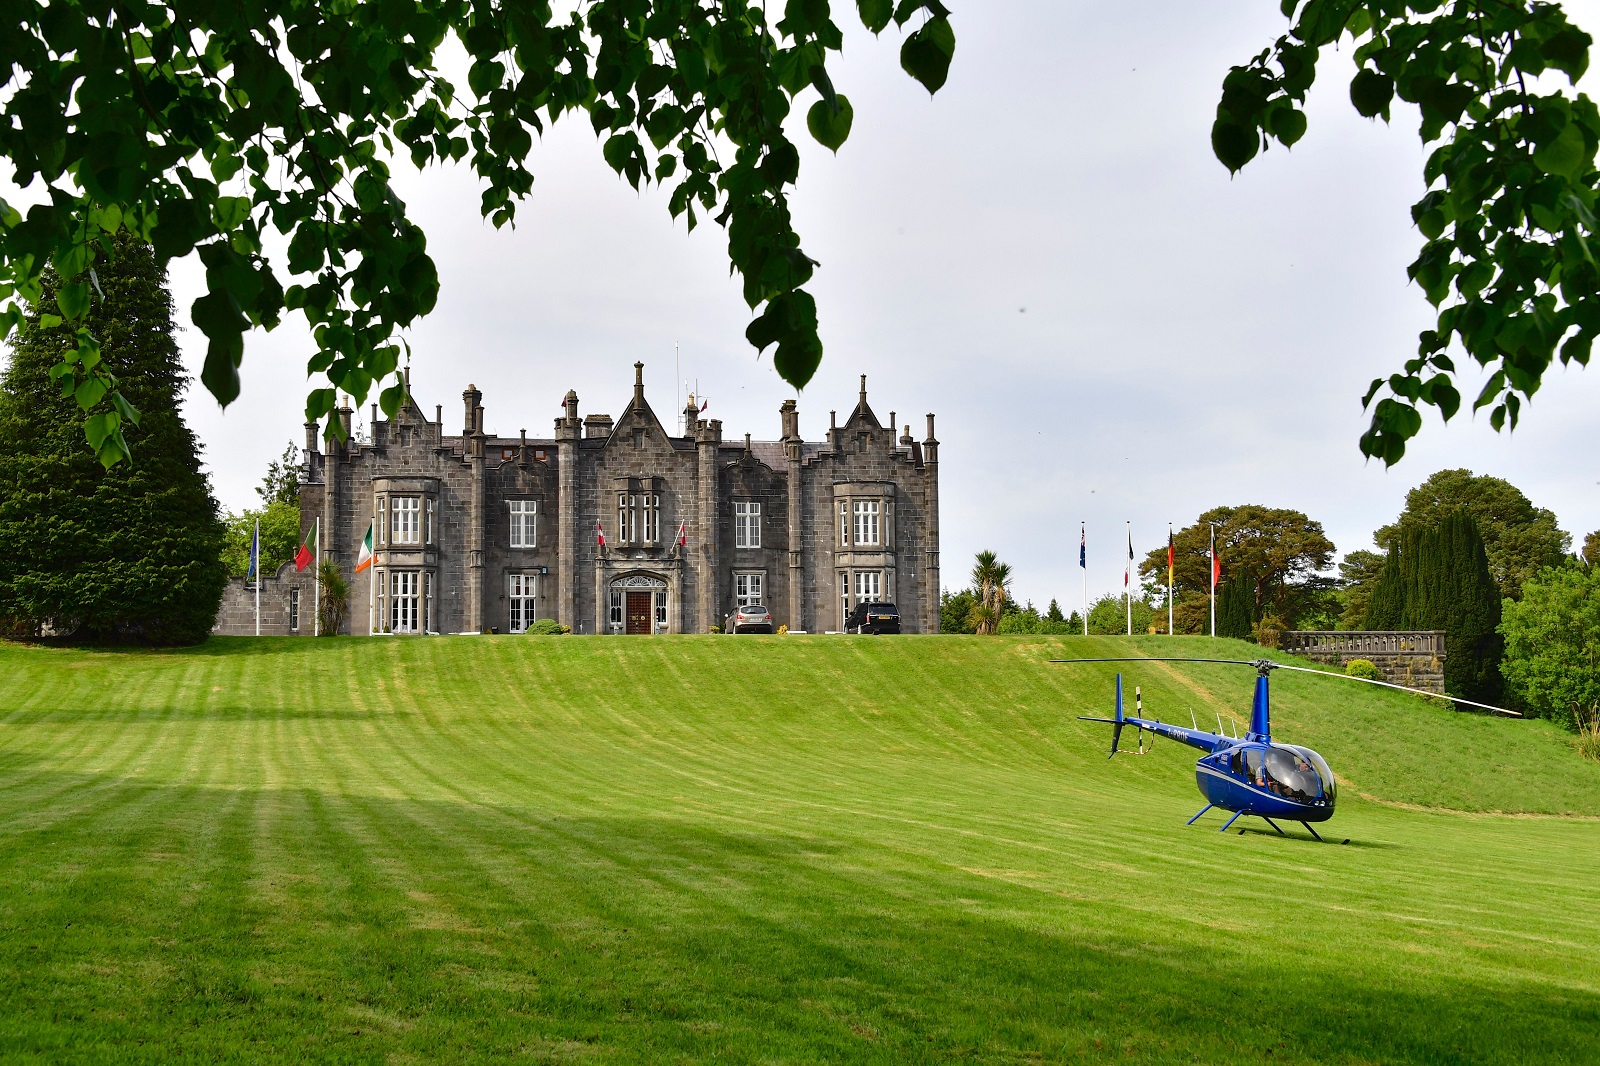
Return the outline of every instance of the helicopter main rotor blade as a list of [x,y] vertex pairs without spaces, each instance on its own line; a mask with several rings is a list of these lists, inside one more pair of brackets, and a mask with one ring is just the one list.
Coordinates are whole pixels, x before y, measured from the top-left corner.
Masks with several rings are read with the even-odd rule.
[[1276,668],[1313,674],[1333,678],[1366,683],[1410,693],[1435,697],[1487,710],[1505,716],[1522,718],[1523,714],[1508,709],[1429,691],[1376,680],[1309,668],[1282,664]]
[[1052,659],[1047,662],[1058,664],[1118,662],[1188,662],[1252,666],[1264,671],[1278,669],[1283,669],[1339,679],[1361,682],[1415,694],[1436,697],[1490,711],[1503,716],[1522,718],[1522,713],[1496,706],[1392,683],[1281,663],[1265,658],[1251,661],[1184,657],[1112,657],[1108,658]]
[[1058,664],[1126,662],[1193,662],[1256,666],[1256,661],[1183,657],[1154,657],[1142,656],[1137,657],[1086,658],[1070,659],[1052,659],[1047,662]]

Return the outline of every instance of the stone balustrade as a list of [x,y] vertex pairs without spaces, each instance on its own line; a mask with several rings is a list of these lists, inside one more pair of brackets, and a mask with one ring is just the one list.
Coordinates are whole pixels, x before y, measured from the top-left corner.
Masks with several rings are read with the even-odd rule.
[[1444,694],[1443,662],[1445,654],[1445,631],[1290,631],[1283,635],[1282,650],[1323,663],[1342,665],[1353,659],[1365,659],[1373,662],[1383,676],[1384,681]]

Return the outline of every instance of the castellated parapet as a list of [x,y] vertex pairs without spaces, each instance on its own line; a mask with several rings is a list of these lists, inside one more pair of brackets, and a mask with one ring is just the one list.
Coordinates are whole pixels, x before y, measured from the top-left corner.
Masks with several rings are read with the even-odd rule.
[[[923,441],[880,421],[868,404],[864,375],[857,404],[841,426],[832,414],[824,442],[806,442],[794,400],[779,408],[779,440],[724,439],[722,423],[687,407],[682,436],[668,433],[646,400],[642,364],[637,364],[632,398],[619,416],[579,415],[579,397],[569,390],[550,437],[496,436],[486,430],[482,393],[471,385],[464,391],[462,433],[446,436],[439,406],[431,421],[412,397],[390,422],[373,417],[369,442],[349,438],[350,408],[338,411],[348,439],[320,441],[309,424],[301,491],[302,528],[322,519],[323,556],[340,567],[351,585],[347,633],[519,632],[539,618],[553,618],[583,634],[703,633],[723,624],[740,603],[760,602],[791,631],[835,631],[858,599],[895,602],[906,632],[937,632],[939,588],[938,446],[930,413]],[[264,632],[311,634],[309,572],[295,575],[292,566],[262,583]],[[253,591],[236,580],[226,592],[217,633],[254,633]],[[374,531],[375,559],[369,572],[353,572],[368,527]],[[290,595],[304,603],[296,628],[286,626]]]

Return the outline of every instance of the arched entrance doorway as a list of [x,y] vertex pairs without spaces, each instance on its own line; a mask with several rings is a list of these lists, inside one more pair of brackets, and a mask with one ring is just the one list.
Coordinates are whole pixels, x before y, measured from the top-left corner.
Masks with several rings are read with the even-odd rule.
[[655,575],[634,573],[618,578],[610,585],[610,627],[613,632],[631,635],[647,635],[667,629],[668,607],[668,583]]

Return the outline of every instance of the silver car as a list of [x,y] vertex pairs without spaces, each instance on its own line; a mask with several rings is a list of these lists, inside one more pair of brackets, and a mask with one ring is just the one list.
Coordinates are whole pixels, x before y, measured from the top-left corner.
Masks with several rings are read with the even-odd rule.
[[759,604],[749,604],[736,609],[732,616],[730,628],[733,633],[774,633],[773,619],[767,608]]

